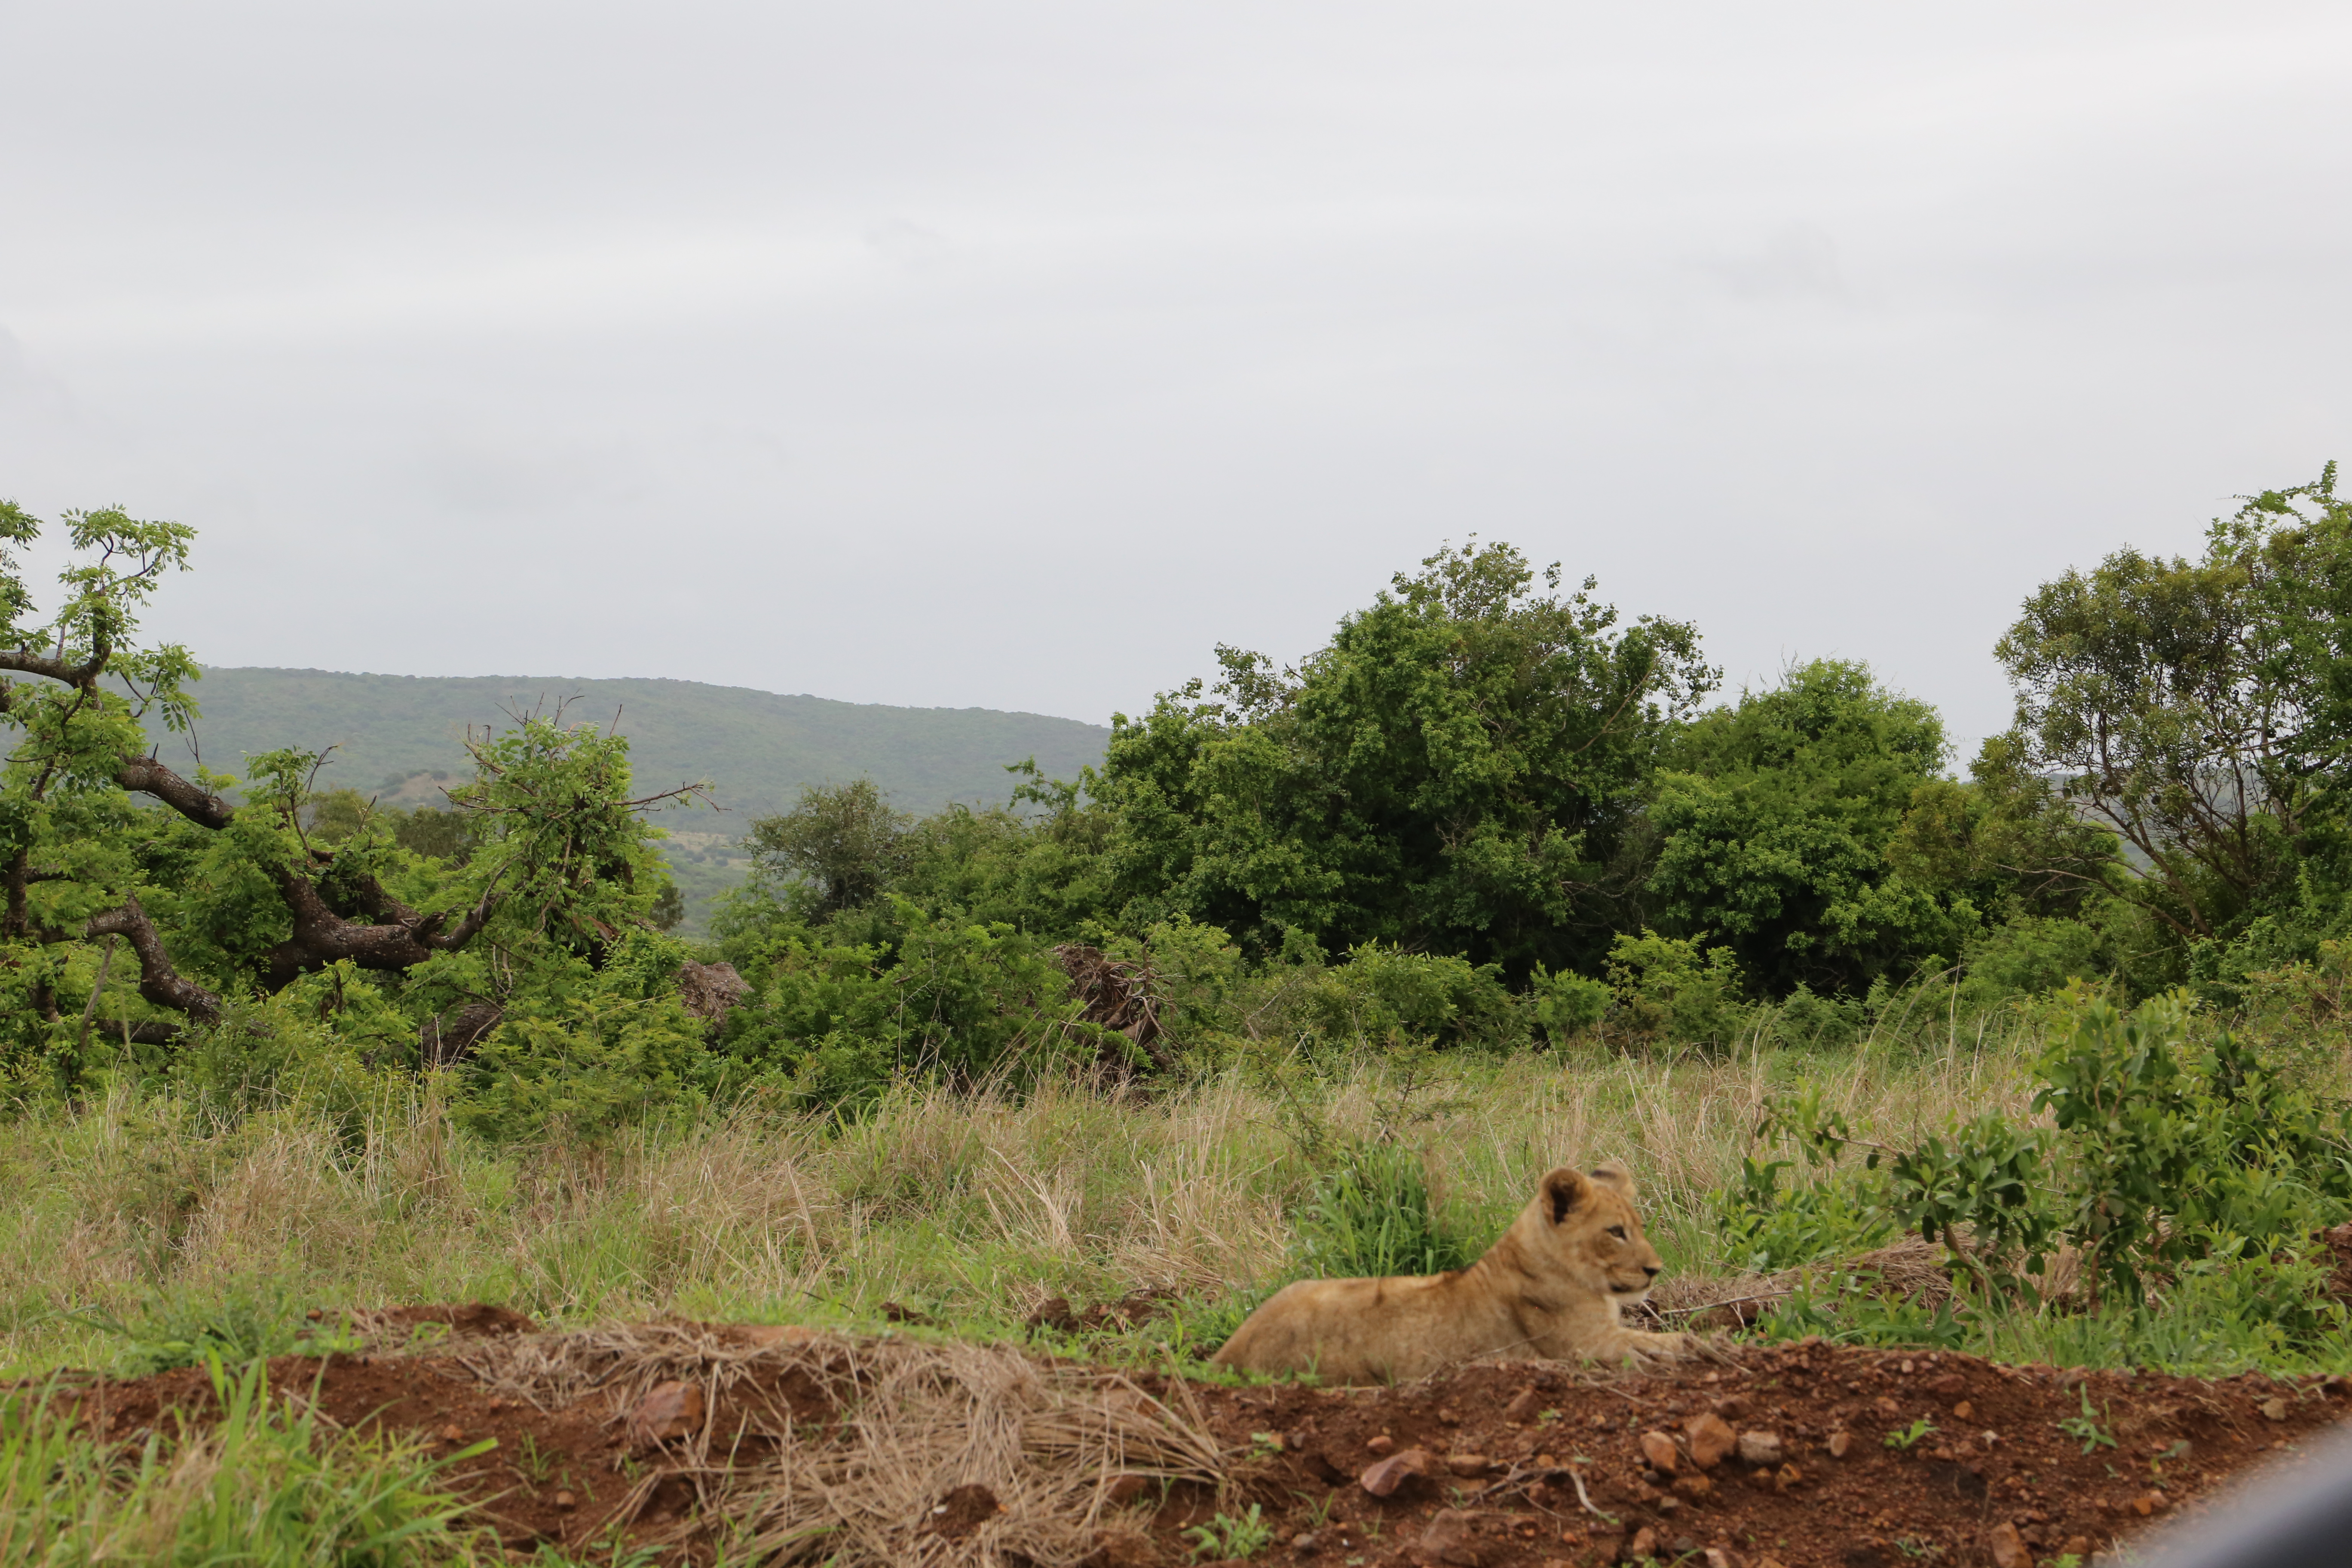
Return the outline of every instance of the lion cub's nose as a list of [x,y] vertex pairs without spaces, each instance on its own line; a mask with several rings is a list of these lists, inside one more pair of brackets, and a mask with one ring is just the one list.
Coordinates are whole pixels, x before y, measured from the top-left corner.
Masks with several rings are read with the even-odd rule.
[[1662,1265],[1643,1265],[1643,1268],[1646,1275],[1653,1279],[1662,1271]]

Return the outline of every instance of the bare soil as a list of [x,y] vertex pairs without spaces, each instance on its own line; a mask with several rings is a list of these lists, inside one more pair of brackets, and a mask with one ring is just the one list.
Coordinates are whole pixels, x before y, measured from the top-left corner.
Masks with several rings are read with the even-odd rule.
[[[2087,1555],[2197,1507],[2227,1483],[2352,1415],[2352,1382],[2189,1378],[2000,1366],[1959,1355],[1807,1345],[1726,1348],[1721,1360],[1612,1375],[1550,1363],[1482,1364],[1400,1389],[1240,1388],[1138,1377],[1135,1385],[1210,1432],[1226,1455],[1223,1486],[1108,1474],[1090,1568],[1136,1568],[1195,1562],[1193,1528],[1257,1511],[1273,1534],[1252,1563],[1523,1568],[1654,1559],[1734,1565],[2038,1564],[2069,1552]],[[348,1426],[400,1428],[450,1454],[488,1436],[499,1446],[452,1472],[512,1550],[612,1539],[663,1544],[673,1561],[707,1557],[709,1537],[696,1518],[714,1468],[772,1462],[779,1443],[845,1441],[839,1390],[856,1387],[805,1356],[855,1360],[855,1342],[815,1342],[797,1330],[703,1328],[744,1352],[707,1413],[694,1384],[595,1390],[552,1409],[496,1391],[467,1347],[502,1339],[526,1344],[533,1326],[502,1309],[464,1307],[362,1315],[394,1351],[273,1362],[273,1384]],[[109,1437],[130,1441],[174,1418],[204,1420],[213,1405],[207,1375],[194,1369],[133,1381],[80,1378],[71,1387],[80,1417]],[[927,1562],[1015,1563],[988,1526],[1003,1507],[987,1487],[967,1480],[942,1486],[926,1518],[906,1525]],[[789,1343],[804,1359],[761,1360],[759,1347]],[[761,1426],[753,1405],[803,1424]]]

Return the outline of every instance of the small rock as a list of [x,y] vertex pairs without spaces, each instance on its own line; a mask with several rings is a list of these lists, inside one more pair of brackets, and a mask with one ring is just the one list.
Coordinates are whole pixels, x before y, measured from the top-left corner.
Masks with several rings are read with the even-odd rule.
[[1489,1461],[1486,1456],[1473,1453],[1455,1453],[1448,1455],[1444,1467],[1456,1477],[1470,1478],[1483,1476],[1489,1468]]
[[816,1331],[799,1324],[749,1325],[740,1331],[743,1339],[757,1348],[771,1348],[778,1346],[807,1344],[817,1338]]
[[1320,1539],[1314,1531],[1304,1531],[1293,1536],[1289,1544],[1294,1552],[1302,1555],[1311,1555],[1319,1550],[1322,1543]]
[[1965,1399],[1957,1403],[1952,1408],[1952,1413],[1955,1418],[1963,1421],[1970,1420],[1974,1414],[1972,1403]]
[[1522,1425],[1534,1418],[1539,1411],[1540,1399],[1536,1389],[1530,1386],[1522,1389],[1503,1410],[1503,1419]]
[[1475,1516],[1457,1510],[1447,1510],[1437,1514],[1423,1529],[1415,1542],[1405,1549],[1408,1560],[1424,1568],[1477,1568],[1481,1556],[1474,1531]]
[[1843,1458],[1851,1448],[1852,1441],[1851,1434],[1842,1429],[1831,1433],[1826,1441],[1826,1448],[1832,1457],[1837,1458]]
[[1883,1415],[1893,1418],[1900,1414],[1900,1406],[1892,1397],[1881,1396],[1874,1401],[1876,1410]]
[[1787,1568],[1778,1558],[1767,1556],[1758,1559],[1755,1568]]
[[1731,1394],[1716,1401],[1713,1406],[1715,1412],[1728,1421],[1738,1421],[1748,1415],[1752,1408],[1749,1401],[1742,1395]]
[[1709,1495],[1714,1489],[1714,1482],[1705,1475],[1693,1474],[1676,1478],[1672,1483],[1675,1491],[1689,1498],[1699,1499]]
[[2168,1505],[2168,1500],[2160,1489],[2150,1489],[2133,1500],[2131,1506],[2137,1514],[2145,1518],[2162,1510]]
[[1682,1507],[1683,1500],[1675,1496],[1660,1497],[1654,1506],[1661,1515],[1672,1514]]
[[1078,1327],[1076,1316],[1067,1297],[1054,1296],[1048,1298],[1038,1305],[1026,1319],[1024,1326],[1034,1330],[1044,1329],[1068,1332]]
[[1658,1472],[1670,1476],[1675,1473],[1678,1462],[1678,1452],[1673,1438],[1664,1432],[1651,1430],[1642,1434],[1639,1444],[1643,1455]]
[[1427,1475],[1432,1468],[1431,1456],[1423,1449],[1413,1447],[1396,1453],[1378,1461],[1362,1472],[1359,1483],[1366,1492],[1376,1497],[1390,1497],[1410,1479]]
[[2061,1549],[2061,1555],[2070,1555],[2080,1561],[2088,1562],[2092,1552],[2091,1544],[2087,1537],[2076,1535],[2067,1538]]
[[1685,1422],[1685,1429],[1692,1462],[1702,1469],[1710,1469],[1736,1447],[1738,1439],[1731,1427],[1717,1415],[1706,1412]]
[[577,1500],[574,1494],[567,1489],[561,1489],[555,1493],[552,1500],[553,1505],[558,1510],[569,1511],[576,1508]]
[[1930,1392],[1947,1398],[1962,1393],[1966,1386],[1964,1378],[1957,1373],[1947,1373],[1932,1380],[1926,1385]]
[[1395,1447],[1394,1440],[1390,1435],[1383,1433],[1368,1439],[1365,1446],[1369,1452],[1378,1455],[1385,1455],[1391,1453]]
[[2261,1415],[2273,1422],[2283,1422],[2287,1418],[2289,1407],[2284,1397],[2274,1395],[2262,1404],[2259,1408]]
[[1707,1568],[1736,1568],[1736,1560],[1727,1552],[1721,1549],[1709,1547],[1705,1552],[1703,1560]]
[[1801,1484],[1803,1479],[1801,1471],[1792,1464],[1783,1464],[1774,1475],[1775,1489],[1784,1492]]
[[635,1447],[646,1447],[688,1435],[700,1423],[704,1409],[704,1396],[700,1386],[670,1380],[653,1386],[639,1403],[627,1422],[628,1439]]
[[2031,1568],[2030,1554],[2014,1522],[2001,1521],[1990,1531],[1988,1542],[1995,1568]]
[[1736,1441],[1738,1456],[1744,1462],[1759,1467],[1772,1467],[1783,1462],[1782,1441],[1777,1431],[1750,1430],[1740,1434]]
[[463,1429],[453,1423],[444,1426],[440,1431],[439,1435],[444,1441],[453,1444],[463,1443],[465,1436]]
[[1643,1525],[1626,1542],[1621,1555],[1621,1562],[1638,1563],[1655,1556],[1658,1547],[1658,1537],[1655,1529]]

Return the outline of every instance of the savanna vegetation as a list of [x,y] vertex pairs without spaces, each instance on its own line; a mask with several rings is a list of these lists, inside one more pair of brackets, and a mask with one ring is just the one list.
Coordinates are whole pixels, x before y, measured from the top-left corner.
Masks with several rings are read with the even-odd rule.
[[[62,519],[77,553],[46,614],[13,559],[0,563],[0,712],[11,737],[0,793],[1,1175],[10,1187],[0,1338],[18,1370],[125,1357],[157,1365],[284,1349],[321,1304],[483,1298],[556,1319],[652,1311],[866,1323],[892,1302],[977,1331],[1013,1331],[1041,1299],[1166,1292],[1173,1315],[1088,1346],[1098,1356],[1202,1352],[1270,1289],[1302,1273],[1424,1271],[1465,1262],[1560,1158],[1627,1158],[1686,1308],[1739,1297],[1749,1333],[1956,1346],[2068,1363],[2352,1370],[2352,1333],[2319,1232],[2352,1216],[2343,1012],[2352,900],[2352,510],[2322,479],[2249,499],[2190,560],[2123,552],[2037,589],[2000,646],[2018,717],[1959,771],[1937,714],[1851,661],[1817,660],[1727,698],[1692,625],[1618,611],[1496,542],[1441,549],[1291,668],[1221,647],[1221,679],[1164,692],[1074,779],[1016,765],[1004,805],[908,814],[868,779],[810,787],[745,836],[757,872],[699,941],[683,942],[657,847],[709,786],[635,782],[625,738],[544,711],[475,737],[446,809],[387,809],[319,785],[320,756],[292,733],[230,775],[163,766],[144,736],[186,723],[201,689],[187,651],[139,640],[138,614],[190,556],[190,531],[107,510]],[[0,534],[21,544],[41,525],[8,506]]]

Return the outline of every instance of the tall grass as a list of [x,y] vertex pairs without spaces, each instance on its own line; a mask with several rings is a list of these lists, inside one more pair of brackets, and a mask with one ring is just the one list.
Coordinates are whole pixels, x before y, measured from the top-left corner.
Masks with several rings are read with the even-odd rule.
[[1014,1323],[1045,1295],[1099,1300],[1157,1286],[1199,1298],[1247,1294],[1300,1267],[1296,1226],[1332,1173],[1331,1146],[1381,1147],[1420,1157],[1432,1199],[1464,1237],[1496,1235],[1552,1164],[1620,1157],[1634,1167],[1649,1226],[1673,1270],[1703,1273],[1727,1266],[1708,1193],[1733,1183],[1768,1098],[1805,1082],[1822,1086],[1861,1133],[1893,1141],[1985,1109],[2023,1113],[2032,1038],[2016,1033],[1830,1050],[1759,1049],[1724,1058],[1650,1058],[1590,1049],[1498,1060],[1438,1058],[1437,1079],[1410,1086],[1377,1058],[1302,1087],[1234,1070],[1183,1088],[1147,1093],[1051,1083],[1018,1098],[905,1087],[850,1126],[749,1107],[642,1127],[615,1141],[496,1146],[460,1131],[434,1085],[385,1078],[361,1106],[310,1107],[298,1093],[243,1114],[120,1085],[82,1108],[27,1107],[0,1129],[0,1363],[19,1373],[113,1357],[104,1319],[153,1312],[157,1300],[276,1291],[298,1307],[487,1300],[554,1321],[656,1313],[751,1319],[866,1320],[892,1300],[977,1326]]
[[308,1405],[273,1397],[261,1362],[235,1373],[210,1363],[218,1419],[147,1434],[133,1446],[93,1442],[43,1390],[20,1391],[0,1405],[0,1562],[64,1568],[107,1563],[152,1564],[166,1568],[234,1563],[257,1568],[413,1568],[500,1560],[501,1552],[456,1523],[465,1506],[440,1484],[441,1473],[489,1445],[432,1459],[415,1440],[354,1434],[320,1422]]

